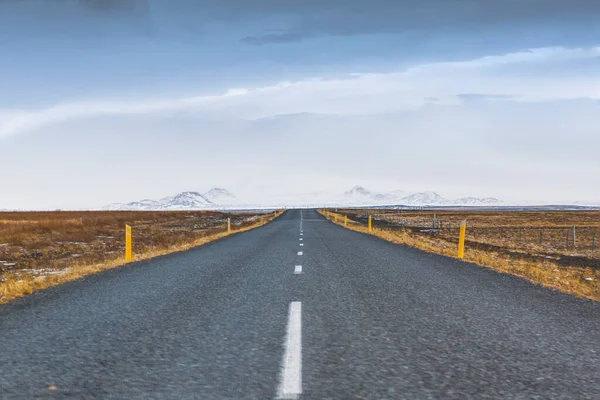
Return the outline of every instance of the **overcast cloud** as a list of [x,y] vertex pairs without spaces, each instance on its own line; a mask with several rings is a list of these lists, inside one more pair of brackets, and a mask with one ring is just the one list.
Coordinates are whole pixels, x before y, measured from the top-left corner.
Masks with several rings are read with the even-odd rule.
[[445,196],[493,196],[508,200],[600,203],[600,192],[594,185],[600,174],[600,163],[595,153],[600,141],[600,43],[595,42],[600,3],[593,1],[440,1],[213,1],[54,1],[0,1],[0,50],[9,56],[0,66],[0,170],[6,171],[0,191],[0,208],[98,207],[113,202],[165,196],[184,190],[207,190],[220,185],[247,199],[264,202],[277,195],[319,191],[341,192],[358,183],[377,190],[434,190]]

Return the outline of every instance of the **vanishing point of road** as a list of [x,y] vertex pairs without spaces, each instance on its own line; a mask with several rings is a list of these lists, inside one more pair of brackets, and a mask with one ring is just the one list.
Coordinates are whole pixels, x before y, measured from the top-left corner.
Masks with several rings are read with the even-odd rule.
[[331,224],[313,210],[290,210],[268,225],[187,251],[136,263],[55,287],[0,306],[0,399],[278,399],[600,399],[600,305],[528,283],[524,280],[449,258],[390,243]]

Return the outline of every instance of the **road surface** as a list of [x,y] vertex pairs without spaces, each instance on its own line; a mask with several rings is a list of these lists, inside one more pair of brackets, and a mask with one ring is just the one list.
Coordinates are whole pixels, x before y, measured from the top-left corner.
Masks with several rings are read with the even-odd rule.
[[397,245],[331,224],[312,210],[291,210],[266,226],[184,252],[136,263],[82,279],[0,306],[0,398],[163,399],[484,399],[488,398],[541,399],[600,399],[600,304],[541,288],[525,281],[462,262]]

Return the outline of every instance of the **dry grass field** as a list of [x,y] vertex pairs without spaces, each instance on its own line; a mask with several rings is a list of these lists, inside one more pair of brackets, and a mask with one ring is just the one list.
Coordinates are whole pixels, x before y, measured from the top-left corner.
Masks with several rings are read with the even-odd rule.
[[450,256],[456,256],[460,221],[467,220],[467,227],[465,260],[500,271],[523,277],[531,281],[585,298],[600,300],[600,211],[481,211],[467,210],[421,211],[366,209],[354,210],[337,210],[339,224],[343,223],[343,215],[347,215],[350,221],[348,228],[365,232],[368,216],[372,217],[374,230],[373,234],[391,241],[410,245],[427,251]]
[[200,211],[180,212],[148,212],[144,211],[128,212],[107,211],[103,212],[0,212],[0,303],[40,289],[123,264],[125,244],[125,224],[132,226],[134,261],[175,251],[183,250],[227,235],[227,219],[231,218],[232,232],[250,229],[268,222],[274,217],[274,213],[225,213]]

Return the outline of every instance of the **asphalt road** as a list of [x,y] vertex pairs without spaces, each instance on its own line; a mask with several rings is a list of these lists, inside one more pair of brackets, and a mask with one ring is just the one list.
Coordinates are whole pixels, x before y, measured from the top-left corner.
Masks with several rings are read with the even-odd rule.
[[269,225],[185,252],[136,263],[47,290],[0,307],[0,399],[58,398],[111,399],[271,399],[279,398],[322,399],[600,399],[600,305],[536,286],[522,280],[458,261],[390,243],[331,224],[312,210],[291,210]]

